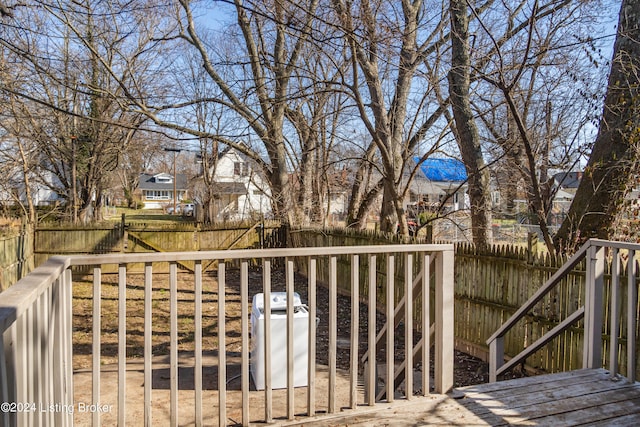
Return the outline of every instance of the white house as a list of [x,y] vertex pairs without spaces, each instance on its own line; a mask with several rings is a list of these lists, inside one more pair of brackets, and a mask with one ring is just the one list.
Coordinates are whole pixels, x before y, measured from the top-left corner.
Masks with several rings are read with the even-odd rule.
[[213,175],[215,200],[214,207],[217,220],[228,220],[239,221],[261,216],[269,216],[271,212],[271,194],[268,184],[252,160],[234,148],[228,147],[220,153]]
[[581,171],[573,171],[571,172],[564,172],[556,173],[552,178],[552,189],[554,193],[554,197],[552,201],[553,209],[554,213],[563,213],[568,211],[575,195],[583,174]]
[[177,195],[175,202],[179,203],[187,197],[187,179],[185,174],[177,174],[175,184],[173,175],[168,173],[158,173],[156,174],[141,174],[137,189],[144,204],[144,209],[161,209],[172,205],[174,201],[174,187]]
[[[46,206],[64,202],[64,200],[53,188],[62,188],[59,180],[52,172],[39,167],[37,171],[30,172],[29,177],[30,189],[32,201],[35,206]],[[26,196],[27,193],[24,178],[22,175],[22,170],[16,167],[8,171],[4,181],[0,184],[0,203],[10,205],[16,202],[15,197],[19,198],[20,202],[27,203]]]

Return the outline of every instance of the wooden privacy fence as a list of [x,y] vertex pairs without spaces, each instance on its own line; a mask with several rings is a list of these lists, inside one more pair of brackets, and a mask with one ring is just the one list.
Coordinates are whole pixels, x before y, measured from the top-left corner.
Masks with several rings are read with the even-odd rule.
[[162,252],[185,251],[197,251],[227,249],[240,249],[262,247],[274,247],[278,245],[280,233],[279,224],[274,222],[260,223],[240,223],[206,226],[199,225],[194,223],[165,225],[137,223],[122,223],[99,226],[73,226],[39,227],[35,232],[35,257],[37,266],[53,255]]
[[[456,244],[455,249],[455,326],[456,348],[460,350],[487,360],[489,351],[486,340],[540,288],[567,260],[563,257],[554,258],[548,255],[530,253],[526,248],[514,246],[496,246],[481,250],[470,244]],[[584,304],[585,267],[582,261],[513,328],[504,343],[504,351],[507,358],[512,357],[556,326],[571,313]],[[526,368],[556,373],[580,368],[583,364],[584,324],[580,321],[526,359]],[[350,230],[320,230],[307,229],[291,231],[291,243],[297,246],[365,245],[384,244],[385,236],[369,232],[361,233]],[[605,263],[603,302],[606,308],[610,306],[611,290],[611,262],[608,256]],[[611,340],[610,321],[610,311],[604,310],[603,344],[605,349],[604,362],[608,364],[609,344]],[[628,282],[627,273],[628,260],[623,258],[621,280],[621,307],[627,307]],[[339,277],[346,277],[348,266],[339,262]],[[626,353],[626,340],[618,340],[621,355]],[[378,301],[385,302],[384,289],[378,289]],[[399,280],[405,269],[401,267],[394,269]],[[626,369],[626,361],[621,360],[621,369]],[[339,280],[339,284],[349,284],[349,281]],[[397,294],[394,298],[398,300],[403,295]],[[391,240],[397,240],[398,236],[391,236]],[[422,317],[418,310],[416,318]]]
[[[618,381],[622,375],[634,382],[637,377],[638,289],[638,267],[635,255],[640,249],[640,245],[595,239],[590,239],[545,282],[487,341],[490,348],[490,381],[496,381],[499,375],[527,359],[541,348],[564,334],[580,322],[583,334],[582,369],[596,369],[607,367],[611,379]],[[555,327],[536,338],[535,342],[525,343],[520,352],[506,363],[504,355],[505,341],[519,322],[553,291],[580,264],[586,269],[584,282],[583,295],[584,304],[569,304],[573,309],[565,313]],[[610,267],[607,272],[607,263]]]
[[0,237],[0,292],[6,289],[30,272],[34,268],[33,237],[32,227],[23,227],[18,231],[9,235]]
[[[512,314],[534,294],[537,290],[567,259],[533,255],[525,249],[512,246],[499,246],[481,250],[469,244],[456,245],[455,287],[456,303],[456,337],[458,348],[487,360],[488,348],[485,342]],[[584,303],[585,267],[580,263],[557,288],[535,306],[529,315],[525,317],[505,343],[505,355],[512,356],[554,327],[571,312]],[[528,367],[553,372],[568,371],[582,366],[583,325],[579,324],[528,358],[526,362]]]

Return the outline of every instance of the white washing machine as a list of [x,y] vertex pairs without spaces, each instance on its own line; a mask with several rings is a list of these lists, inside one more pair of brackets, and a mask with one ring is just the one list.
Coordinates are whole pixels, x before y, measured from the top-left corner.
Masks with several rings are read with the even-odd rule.
[[[286,292],[272,292],[271,297],[270,349],[271,365],[271,382],[272,389],[281,389],[287,387],[287,341],[286,324],[287,320],[286,307]],[[294,292],[293,344],[294,362],[293,360],[294,387],[300,387],[307,386],[308,378],[308,351],[309,315],[307,307],[303,305],[298,294]],[[265,390],[265,362],[264,293],[257,293],[253,298],[251,321],[251,345],[250,368],[252,377],[257,390]]]

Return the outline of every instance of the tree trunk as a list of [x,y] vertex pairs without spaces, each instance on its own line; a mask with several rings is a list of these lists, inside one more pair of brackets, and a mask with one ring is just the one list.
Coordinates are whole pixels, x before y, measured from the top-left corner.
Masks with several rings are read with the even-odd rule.
[[452,54],[452,66],[448,75],[450,98],[455,122],[454,131],[468,175],[468,189],[471,205],[471,216],[473,240],[476,245],[483,246],[492,243],[492,229],[491,201],[489,189],[490,176],[483,157],[478,130],[474,118],[469,98],[470,88],[470,62],[468,38],[468,25],[467,4],[465,0],[450,0],[450,7]]
[[640,84],[640,45],[638,41],[640,37],[640,0],[623,0],[619,16],[618,32],[614,46],[614,50],[603,114],[598,134],[582,179],[566,218],[556,236],[556,246],[567,251],[575,250],[580,244],[590,238],[611,239],[615,231],[615,222],[628,190],[631,178],[636,172],[640,134],[640,113],[638,91]]

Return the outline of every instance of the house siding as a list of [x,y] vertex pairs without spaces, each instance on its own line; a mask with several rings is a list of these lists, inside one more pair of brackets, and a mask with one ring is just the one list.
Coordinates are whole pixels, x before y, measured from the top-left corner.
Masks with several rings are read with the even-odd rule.
[[214,175],[214,181],[220,183],[240,183],[245,187],[242,193],[220,195],[216,211],[217,219],[232,220],[244,220],[263,215],[268,217],[271,213],[270,191],[266,182],[256,170],[253,163],[235,149],[230,148],[219,158]]

